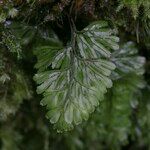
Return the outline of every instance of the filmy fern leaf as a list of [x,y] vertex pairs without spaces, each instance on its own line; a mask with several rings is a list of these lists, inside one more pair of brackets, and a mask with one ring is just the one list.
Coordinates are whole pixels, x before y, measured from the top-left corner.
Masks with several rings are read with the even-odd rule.
[[111,71],[115,69],[115,66],[109,59],[111,55],[111,51],[119,48],[117,42],[119,41],[118,37],[114,36],[114,31],[108,28],[108,23],[101,21],[100,22],[96,22],[83,29],[82,31],[73,33],[73,40],[65,47],[57,40],[51,42],[51,44],[47,46],[41,46],[35,49],[35,53],[37,57],[38,61],[35,66],[38,70],[38,72],[34,78],[38,85],[37,89],[37,93],[39,94],[43,93],[44,98],[42,99],[41,104],[47,106],[48,111],[47,118],[49,118],[51,123],[55,124],[55,128],[59,131],[66,131],[72,129],[74,124],[75,126],[83,121],[81,120],[88,120],[89,114],[93,112],[95,108],[103,98],[108,88],[112,87],[112,82],[110,78]]
[[112,53],[112,55],[111,60],[115,63],[116,67],[116,71],[112,73],[118,78],[119,78],[125,75],[130,73],[134,73],[138,75],[142,75],[144,72],[144,68],[143,66],[145,62],[145,58],[141,56],[136,55],[138,54],[138,50],[133,42],[130,41],[126,43],[121,46],[119,50]]

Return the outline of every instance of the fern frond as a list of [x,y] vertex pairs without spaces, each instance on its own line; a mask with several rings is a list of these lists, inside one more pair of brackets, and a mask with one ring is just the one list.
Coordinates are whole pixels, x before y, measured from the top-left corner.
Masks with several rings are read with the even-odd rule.
[[83,29],[83,30],[74,34],[73,43],[70,43],[65,47],[62,46],[61,42],[57,41],[53,42],[48,46],[38,47],[35,51],[38,61],[35,66],[38,70],[38,72],[33,79],[40,85],[37,88],[37,94],[43,94],[44,97],[41,102],[42,105],[46,105],[48,110],[47,116],[50,120],[51,123],[55,124],[55,128],[59,131],[69,130],[73,128],[73,125],[76,125],[82,122],[82,120],[88,120],[89,114],[93,112],[95,108],[103,98],[107,90],[106,89],[112,87],[112,82],[110,78],[111,71],[115,69],[115,66],[109,59],[111,55],[111,50],[118,49],[118,44],[116,43],[120,40],[114,35],[113,37],[114,31],[108,28],[107,22],[96,22]]
[[138,50],[133,42],[128,42],[126,43],[121,46],[120,47],[119,51],[117,51],[113,53],[112,54],[112,58],[111,58],[114,63],[115,63],[116,67],[116,71],[112,73],[118,78],[123,76],[129,73],[133,73],[133,72],[138,75],[139,74],[143,74],[144,72],[144,68],[143,66],[145,62],[145,58],[141,56],[136,55],[138,54]]

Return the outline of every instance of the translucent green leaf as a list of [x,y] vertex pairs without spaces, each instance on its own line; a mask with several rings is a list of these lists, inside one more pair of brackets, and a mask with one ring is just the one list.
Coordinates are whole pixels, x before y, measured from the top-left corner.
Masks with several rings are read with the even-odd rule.
[[144,67],[143,66],[145,62],[145,58],[141,56],[138,56],[138,51],[133,42],[129,42],[125,43],[125,44],[121,46],[120,50],[113,53],[112,54],[112,58],[111,58],[112,60],[116,65],[117,70],[115,71],[115,75],[117,78],[121,77],[125,74],[131,73],[133,72],[137,74],[143,74],[144,70]]
[[35,53],[38,61],[36,65],[35,65],[38,70],[38,72],[33,79],[38,83],[37,91],[40,95],[42,92],[44,97],[40,104],[46,106],[48,110],[47,117],[57,130],[59,132],[70,130],[72,129],[74,125],[77,125],[83,121],[88,119],[90,114],[94,111],[96,106],[98,106],[100,101],[104,99],[104,95],[107,91],[107,88],[110,88],[112,86],[112,82],[109,76],[110,76],[111,72],[115,69],[115,65],[110,61],[111,51],[118,49],[118,38],[113,34],[113,30],[109,29],[106,22],[96,22],[90,25],[81,31],[76,33],[74,33],[75,47],[72,43],[68,43],[67,47],[62,48],[61,41],[59,45],[59,39],[54,39],[58,46],[52,47],[50,41],[48,46],[41,46],[35,49]]

